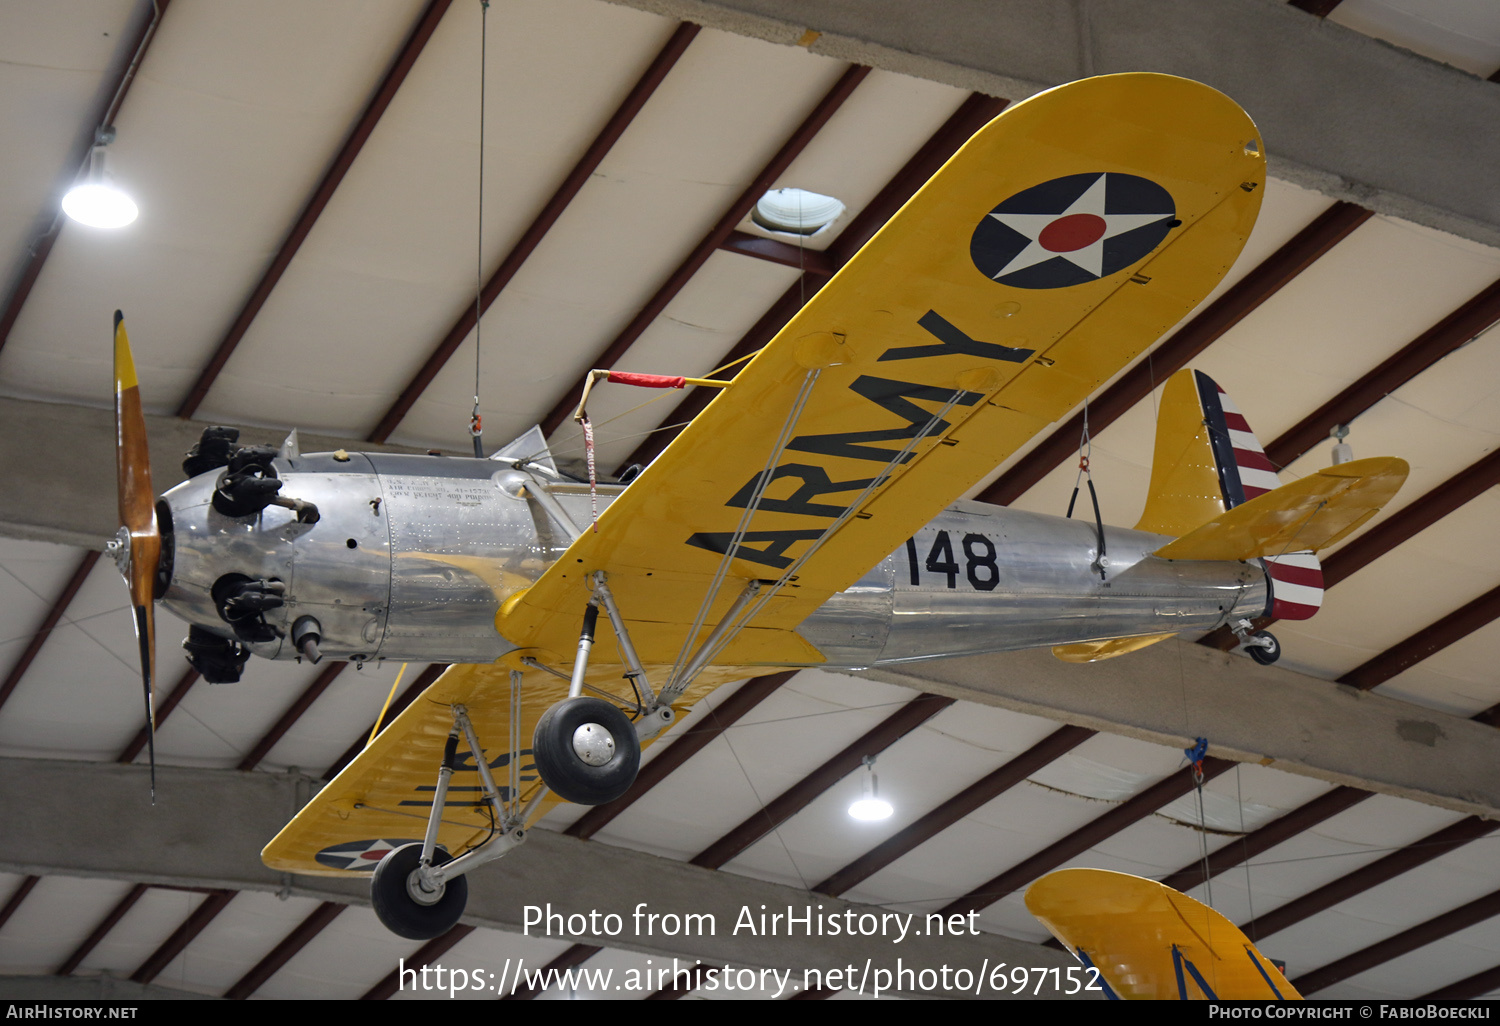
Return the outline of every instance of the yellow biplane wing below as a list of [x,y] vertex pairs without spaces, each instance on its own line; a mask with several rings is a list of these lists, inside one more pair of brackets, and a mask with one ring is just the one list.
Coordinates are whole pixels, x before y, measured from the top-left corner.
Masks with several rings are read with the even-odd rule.
[[[510,671],[503,664],[451,666],[398,716],[298,813],[262,852],[262,861],[270,868],[309,875],[342,876],[352,873],[368,874],[391,849],[422,839],[434,800],[435,785],[447,738],[454,725],[453,706],[463,704],[480,740],[484,758],[504,801],[528,802],[541,788],[530,754],[531,740],[538,719],[549,707],[567,696],[568,682],[533,669],[521,673],[515,756],[511,747]],[[447,792],[437,843],[455,854],[482,843],[498,825],[482,797],[481,781],[475,756],[460,740],[456,769]],[[719,685],[737,677],[715,669],[704,674],[683,696],[680,705],[685,708]],[[613,688],[619,681],[622,667],[601,662],[591,667],[587,679],[595,686]],[[549,795],[530,812],[533,821],[559,801]],[[511,761],[515,762],[515,795],[511,792]]]
[[[974,136],[734,379],[533,586],[503,596],[496,629],[519,650],[494,667],[454,667],[378,737],[264,851],[268,866],[301,872],[339,871],[346,853],[369,841],[366,865],[387,841],[418,837],[456,702],[464,703],[486,748],[507,752],[509,674],[527,655],[554,667],[572,654],[594,574],[603,572],[653,686],[715,627],[752,580],[770,582],[742,613],[741,628],[676,704],[683,708],[705,689],[766,666],[816,665],[823,656],[794,629],[830,596],[846,588],[1051,422],[1068,413],[1204,299],[1234,262],[1256,221],[1266,165],[1255,127],[1238,105],[1210,87],[1161,74],[1127,74],[1090,79],[1047,91],[1008,109]],[[488,812],[452,800],[440,841],[454,852],[490,831]],[[564,693],[563,683],[527,669],[519,735],[525,745],[540,712]],[[620,685],[619,640],[601,617],[589,683]]]
[[1256,948],[1242,932],[1220,913],[1188,896],[1155,881],[1121,873],[1089,869],[1069,869],[1050,873],[1029,886],[1025,896],[1026,907],[1067,949],[1097,971],[1114,996],[1127,999],[1230,1000],[1302,1000],[1280,970]]

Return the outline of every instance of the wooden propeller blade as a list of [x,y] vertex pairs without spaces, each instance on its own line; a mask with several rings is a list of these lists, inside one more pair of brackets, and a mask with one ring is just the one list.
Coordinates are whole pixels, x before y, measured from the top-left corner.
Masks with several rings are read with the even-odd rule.
[[128,533],[128,584],[139,646],[150,751],[153,802],[154,798],[154,698],[155,664],[154,584],[161,551],[161,538],[155,510],[155,496],[151,481],[147,437],[135,367],[121,312],[114,312],[114,366],[117,437],[117,480],[120,523]]

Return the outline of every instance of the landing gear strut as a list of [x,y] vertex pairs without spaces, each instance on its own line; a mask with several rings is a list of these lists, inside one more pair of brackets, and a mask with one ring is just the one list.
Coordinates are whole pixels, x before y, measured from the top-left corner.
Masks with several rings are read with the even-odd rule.
[[1279,659],[1281,652],[1279,641],[1267,631],[1252,632],[1253,624],[1247,620],[1240,620],[1230,628],[1239,640],[1240,644],[1255,661],[1262,665],[1271,665]]
[[[640,740],[651,737],[671,723],[674,717],[669,698],[655,696],[603,572],[592,573],[593,597],[586,608],[567,699],[555,704],[540,717],[533,738],[533,755],[538,772],[549,789],[567,801],[587,805],[601,805],[622,797],[634,782],[640,765]],[[638,718],[633,722],[615,705],[602,699],[583,696],[587,667],[601,603],[608,614],[621,652],[636,690]]]
[[[478,865],[500,857],[524,841],[526,812],[516,807],[507,810],[467,715],[466,706],[454,705],[454,724],[447,739],[424,840],[394,849],[383,858],[372,875],[371,903],[381,923],[397,935],[415,940],[431,940],[452,928],[463,913],[467,899],[466,872]],[[482,843],[455,858],[437,846],[437,840],[447,802],[448,784],[458,765],[458,739],[464,736],[481,781],[484,804],[488,804],[495,831]],[[519,714],[518,674],[512,674],[512,717]],[[512,759],[511,800],[516,799],[516,759]]]

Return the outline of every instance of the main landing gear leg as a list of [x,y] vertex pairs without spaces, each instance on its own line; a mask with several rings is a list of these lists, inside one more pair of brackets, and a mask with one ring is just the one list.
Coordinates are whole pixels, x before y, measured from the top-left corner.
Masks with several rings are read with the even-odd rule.
[[[661,705],[652,691],[621,614],[601,571],[593,575],[594,595],[585,612],[568,698],[547,710],[538,722],[533,740],[533,758],[543,781],[557,795],[576,804],[595,805],[607,803],[623,796],[633,783],[639,768],[641,739],[652,736],[673,721],[671,705]],[[615,704],[581,694],[601,602],[606,608],[622,654],[641,695],[640,717],[633,723]]]
[[1279,659],[1281,652],[1279,641],[1268,631],[1253,632],[1253,624],[1248,620],[1242,619],[1231,625],[1231,629],[1239,640],[1241,645],[1256,662],[1262,665],[1270,665]]
[[[372,906],[383,925],[400,936],[416,940],[432,939],[450,930],[462,915],[467,901],[467,884],[464,874],[478,865],[499,858],[524,841],[523,815],[507,814],[464,706],[453,706],[454,726],[447,740],[424,841],[399,847],[385,856],[373,872],[371,887]],[[436,845],[450,779],[457,766],[458,735],[464,735],[480,776],[486,801],[490,803],[498,833],[456,859]]]

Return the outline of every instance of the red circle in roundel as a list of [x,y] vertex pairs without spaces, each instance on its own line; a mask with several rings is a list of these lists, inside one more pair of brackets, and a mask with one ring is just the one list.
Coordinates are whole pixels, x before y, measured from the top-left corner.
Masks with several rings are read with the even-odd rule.
[[1046,226],[1037,238],[1038,243],[1047,250],[1053,252],[1071,252],[1086,247],[1099,240],[1107,229],[1107,221],[1098,215],[1086,213],[1078,213],[1058,218]]

